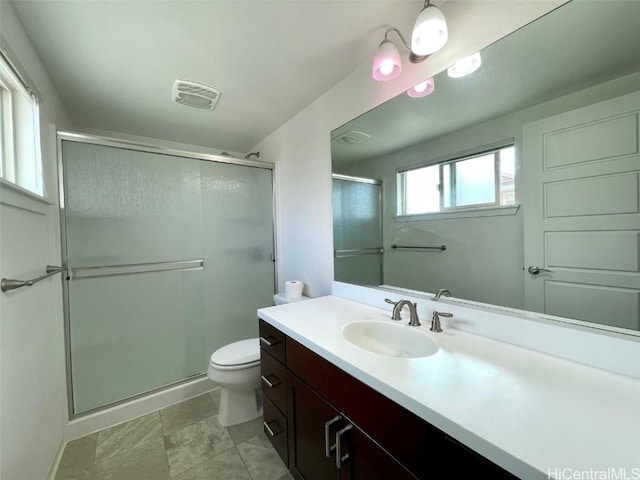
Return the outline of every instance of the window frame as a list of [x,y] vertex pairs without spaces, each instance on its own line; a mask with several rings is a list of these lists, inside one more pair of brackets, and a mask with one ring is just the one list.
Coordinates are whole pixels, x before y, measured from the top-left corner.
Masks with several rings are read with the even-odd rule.
[[39,107],[39,96],[22,74],[3,47],[0,51],[0,151],[0,184],[3,188],[3,194],[2,203],[15,204],[7,198],[13,193],[4,192],[4,187],[8,188],[13,192],[17,192],[46,201],[42,160]]
[[[516,213],[518,209],[518,175],[519,169],[515,138],[510,138],[505,140],[437,159],[433,161],[420,163],[398,168],[396,172],[397,198],[397,210],[396,217],[406,217],[453,218],[457,214],[471,212],[484,212],[482,216],[494,214],[499,215]],[[456,198],[456,171],[455,164],[485,156],[492,153],[494,157],[493,161],[494,195],[494,202],[477,203],[473,204],[457,205]],[[407,213],[407,172],[429,167],[437,167],[439,180],[438,190],[439,194],[439,211]],[[514,203],[501,205],[500,156],[500,151],[510,147],[514,147],[514,160],[513,189]],[[449,166],[449,182],[448,186],[451,206],[445,206],[445,166]]]

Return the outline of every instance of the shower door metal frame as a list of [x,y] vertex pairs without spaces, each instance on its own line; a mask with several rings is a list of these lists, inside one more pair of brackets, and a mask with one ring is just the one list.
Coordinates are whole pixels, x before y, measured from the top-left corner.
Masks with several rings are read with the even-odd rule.
[[[67,397],[68,406],[67,410],[69,421],[114,407],[165,389],[187,383],[196,379],[205,377],[206,373],[199,374],[174,382],[95,408],[79,413],[74,412],[73,380],[72,375],[70,318],[69,303],[69,282],[72,276],[68,263],[66,220],[65,211],[65,187],[62,148],[62,142],[66,141],[118,148],[122,149],[190,159],[265,169],[271,171],[272,189],[272,206],[273,254],[268,257],[274,264],[274,294],[278,286],[277,237],[278,227],[276,201],[277,189],[274,163],[242,159],[229,156],[210,154],[166,147],[118,138],[64,131],[58,131],[56,140],[57,150],[58,186],[60,230],[61,249],[63,272],[63,308]],[[188,260],[178,263],[186,263],[192,260]]]

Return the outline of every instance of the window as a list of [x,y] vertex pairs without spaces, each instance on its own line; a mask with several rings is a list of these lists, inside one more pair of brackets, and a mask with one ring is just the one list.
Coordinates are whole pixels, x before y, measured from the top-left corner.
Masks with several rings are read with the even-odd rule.
[[497,149],[433,165],[398,172],[399,200],[399,215],[410,215],[450,211],[473,207],[500,206],[515,205],[515,147],[511,145]]
[[40,196],[44,195],[40,149],[39,120],[39,108],[37,99],[28,86],[16,72],[4,54],[0,54],[0,176],[3,180],[14,184]]

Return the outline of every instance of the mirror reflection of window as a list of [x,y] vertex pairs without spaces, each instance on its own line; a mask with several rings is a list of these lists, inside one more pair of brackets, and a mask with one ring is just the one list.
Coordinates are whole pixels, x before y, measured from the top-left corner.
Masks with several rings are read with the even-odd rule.
[[459,158],[438,164],[411,169],[398,173],[399,193],[399,215],[414,215],[439,212],[463,208],[475,207],[515,205],[515,145],[508,146],[477,155]]

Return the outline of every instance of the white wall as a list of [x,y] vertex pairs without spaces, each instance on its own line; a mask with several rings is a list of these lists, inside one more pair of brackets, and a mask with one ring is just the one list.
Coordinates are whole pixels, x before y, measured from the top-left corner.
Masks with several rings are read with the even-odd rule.
[[[371,77],[371,62],[377,45],[372,45],[371,50],[362,52],[362,65],[254,148],[261,151],[261,159],[276,163],[279,194],[277,209],[279,224],[278,237],[280,290],[284,281],[296,278],[305,282],[305,295],[320,296],[330,293],[333,274],[332,237],[330,132],[350,120],[427,78],[433,76],[463,56],[473,53],[563,3],[562,1],[528,2],[495,1],[490,2],[448,1],[442,8],[449,24],[449,43],[422,64],[411,65],[403,51],[404,71],[401,77],[389,82],[375,82]],[[408,19],[406,25],[395,25],[408,34],[415,19]]]
[[[0,477],[4,480],[46,479],[62,441],[67,408],[60,274],[31,287],[0,294]],[[46,264],[60,265],[58,206],[39,203],[39,209],[44,213],[36,213],[4,204],[0,204],[0,275],[4,277],[26,279],[42,275]],[[41,94],[41,110],[42,148],[46,195],[55,203],[57,196],[56,163],[54,146],[55,136],[49,124],[64,128],[70,125],[63,107],[39,59],[14,12],[12,5],[5,0],[0,1],[0,32]],[[11,193],[2,187],[0,199],[6,200]]]

